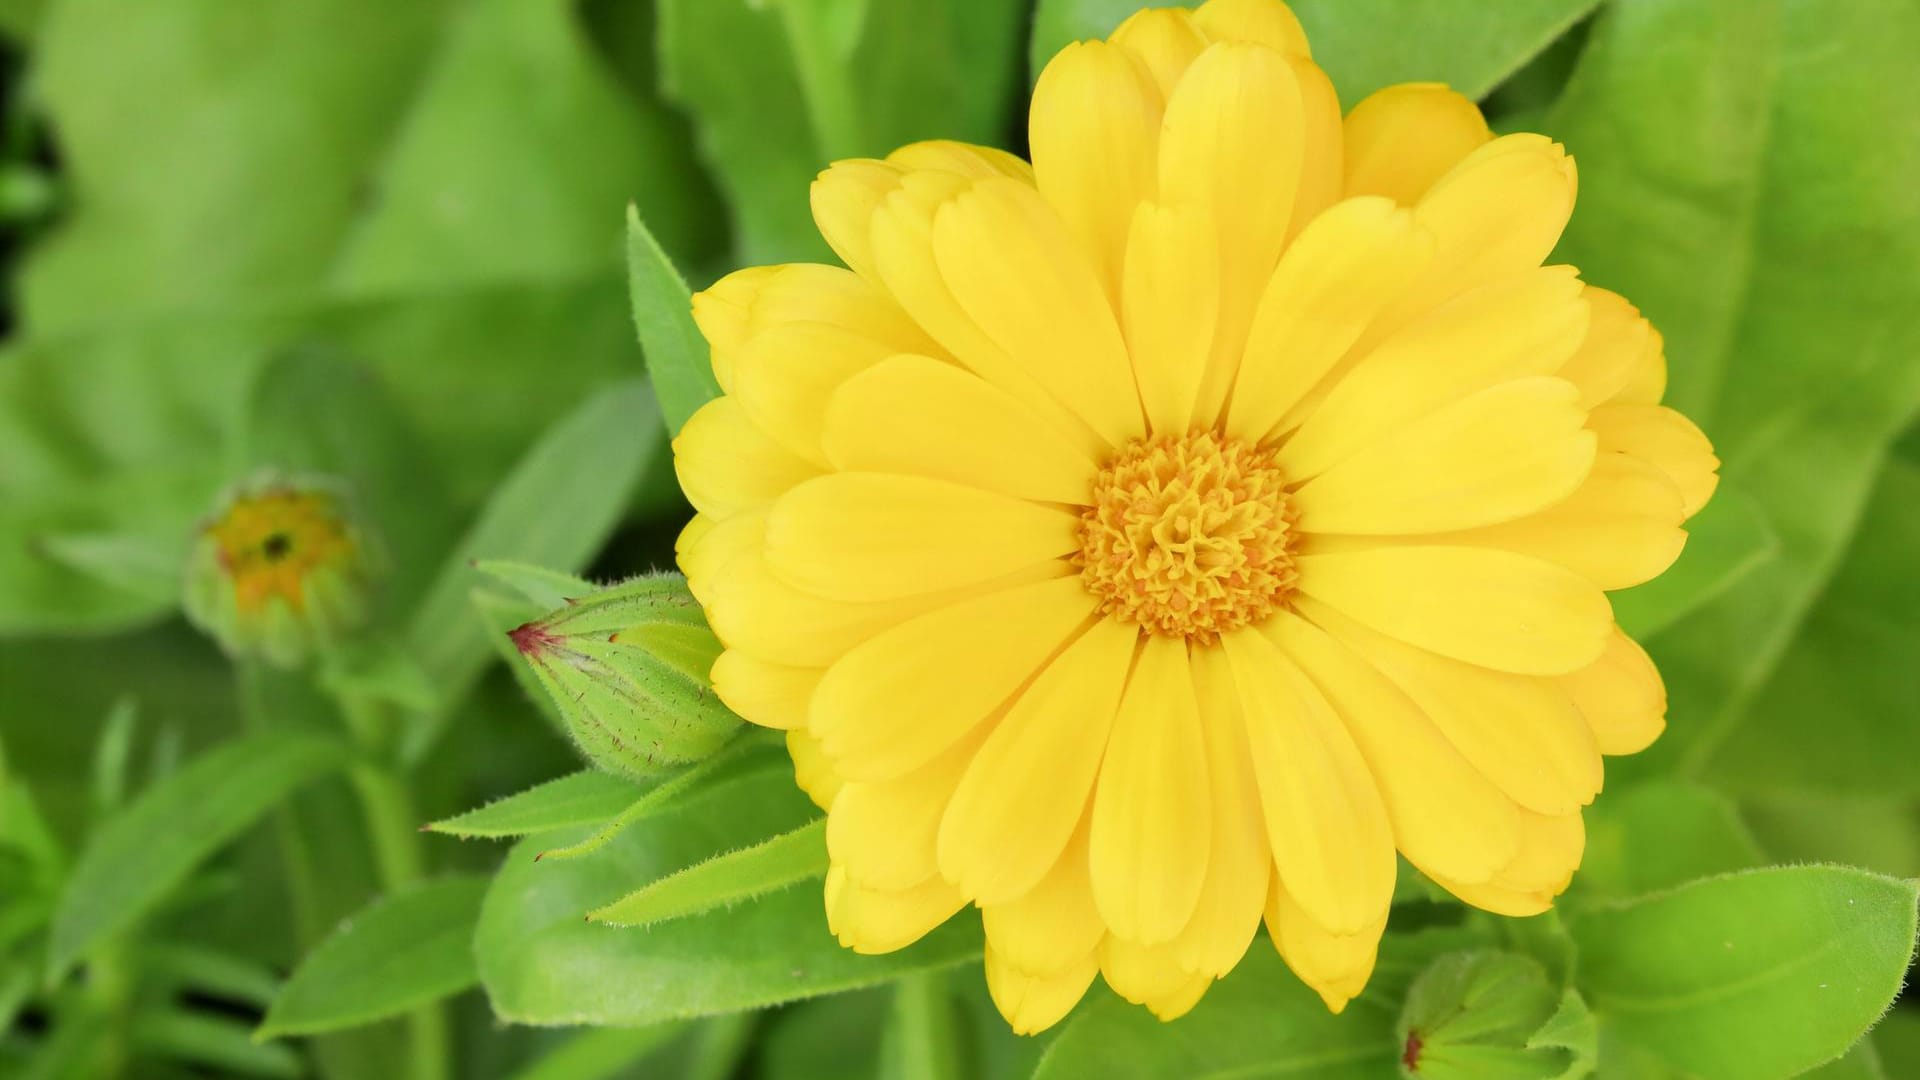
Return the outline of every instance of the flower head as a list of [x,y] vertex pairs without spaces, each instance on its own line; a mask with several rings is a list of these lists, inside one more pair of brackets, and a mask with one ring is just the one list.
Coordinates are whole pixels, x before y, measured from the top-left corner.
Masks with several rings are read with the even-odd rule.
[[862,952],[900,948],[970,903],[983,911],[989,988],[1016,1030],[1037,1031],[1064,1016],[1096,976],[1166,1018],[1182,1014],[1245,953],[1263,919],[1286,962],[1337,1011],[1366,984],[1393,894],[1397,853],[1467,903],[1509,915],[1545,911],[1581,861],[1581,810],[1601,789],[1601,755],[1637,752],[1662,730],[1666,696],[1652,663],[1614,624],[1605,592],[1649,580],[1679,555],[1683,522],[1713,491],[1717,461],[1697,428],[1659,403],[1666,378],[1661,339],[1627,302],[1545,261],[1574,207],[1575,169],[1562,148],[1540,135],[1492,136],[1474,104],[1435,84],[1390,87],[1342,113],[1293,16],[1278,0],[1212,0],[1196,10],[1143,10],[1104,41],[1069,45],[1038,80],[1030,117],[1031,164],[995,150],[935,141],[831,167],[813,187],[815,220],[846,266],[753,267],[725,278],[693,302],[724,394],[693,417],[675,444],[678,475],[699,513],[680,540],[680,561],[725,650],[711,672],[720,697],[750,721],[787,730],[799,779],[829,813],[828,920],[843,943]]
[[185,611],[189,618],[236,656],[260,656],[282,666],[295,666],[360,626],[370,614],[373,581],[378,563],[343,494],[329,482],[260,477],[235,489],[200,527],[187,573]]

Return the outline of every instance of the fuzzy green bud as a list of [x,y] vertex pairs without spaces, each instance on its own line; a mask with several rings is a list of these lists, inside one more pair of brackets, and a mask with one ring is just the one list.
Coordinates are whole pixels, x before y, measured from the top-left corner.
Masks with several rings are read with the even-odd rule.
[[368,538],[356,521],[343,490],[331,481],[263,475],[232,489],[198,529],[185,577],[184,609],[188,618],[236,657],[261,658],[282,667],[294,667],[347,639],[369,619],[379,563]]
[[1411,986],[1400,1017],[1401,1073],[1410,1080],[1573,1080],[1590,1075],[1597,1052],[1597,1031],[1593,1017],[1576,991],[1559,987],[1536,960],[1521,954],[1492,950],[1450,953],[1434,960]]
[[722,648],[679,574],[643,576],[590,594],[509,633],[513,643],[550,694],[580,749],[599,768],[643,778],[670,766],[704,759],[732,739],[743,722],[714,695],[708,675]]

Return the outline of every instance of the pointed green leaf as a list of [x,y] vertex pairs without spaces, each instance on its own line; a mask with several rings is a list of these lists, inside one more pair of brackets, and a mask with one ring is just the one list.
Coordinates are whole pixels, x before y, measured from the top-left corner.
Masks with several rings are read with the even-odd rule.
[[471,942],[486,884],[482,877],[464,876],[436,880],[374,902],[306,956],[278,994],[256,1034],[260,1038],[313,1034],[356,1026],[391,1017],[465,989],[477,980]]
[[1600,1020],[1607,1045],[1620,1041],[1692,1075],[1760,1080],[1790,1077],[1844,1054],[1884,1013],[1898,993],[1915,946],[1917,883],[1836,866],[1800,866],[1752,870],[1711,878],[1626,903],[1582,913],[1571,924],[1582,953],[1577,984]]
[[256,1044],[242,1024],[229,1018],[193,1012],[171,1010],[139,1013],[132,1018],[130,1038],[137,1052],[144,1057],[169,1059],[214,1070],[221,1075],[268,1078],[272,1080],[293,1080],[303,1075],[302,1061],[288,1046]]
[[511,837],[604,822],[619,815],[647,790],[645,786],[593,768],[542,783],[532,788],[427,826],[428,831],[469,838],[478,837],[492,838]]
[[676,436],[691,414],[722,392],[712,372],[708,345],[692,318],[691,293],[687,283],[642,220],[636,207],[629,205],[627,217],[627,259],[632,311],[650,379],[670,433]]
[[824,817],[801,827],[748,847],[728,852],[657,880],[609,905],[588,912],[587,920],[618,926],[640,927],[696,914],[748,900],[825,874],[828,867]]
[[527,563],[508,560],[482,559],[475,562],[475,569],[481,574],[513,590],[530,603],[544,610],[550,610],[595,591],[594,584],[574,574],[566,573]]
[[238,835],[293,789],[345,763],[348,754],[342,744],[330,738],[274,733],[224,743],[148,789],[94,833],[70,876],[53,927],[48,959],[49,975],[59,976],[99,940],[130,925],[176,887],[200,861]]

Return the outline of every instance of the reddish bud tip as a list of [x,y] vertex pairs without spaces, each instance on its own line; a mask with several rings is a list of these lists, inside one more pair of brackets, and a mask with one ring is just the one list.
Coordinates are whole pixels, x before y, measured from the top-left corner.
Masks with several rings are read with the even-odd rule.
[[508,635],[519,652],[524,656],[531,656],[552,646],[556,639],[539,623],[530,622],[522,625],[511,631]]
[[1418,1032],[1409,1031],[1402,1057],[1402,1065],[1410,1071],[1417,1071],[1423,1046],[1423,1041]]

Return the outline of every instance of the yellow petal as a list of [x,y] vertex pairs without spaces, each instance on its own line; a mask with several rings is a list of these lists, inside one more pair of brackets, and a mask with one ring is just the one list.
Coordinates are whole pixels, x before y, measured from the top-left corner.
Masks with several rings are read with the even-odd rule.
[[1268,637],[1250,627],[1222,637],[1240,697],[1269,840],[1279,879],[1320,924],[1340,933],[1356,933],[1382,918],[1391,902],[1396,865],[1391,827],[1372,776],[1348,732],[1324,696]]
[[1259,793],[1254,776],[1246,728],[1231,667],[1222,648],[1211,647],[1192,650],[1190,660],[1206,744],[1212,812],[1206,877],[1193,916],[1172,943],[1182,968],[1213,977],[1223,976],[1239,962],[1258,927],[1272,869]]
[[688,581],[690,589],[703,605],[709,604],[712,587],[732,561],[752,551],[757,553],[764,540],[766,509],[761,507],[716,520],[702,515],[694,520],[708,523],[691,541],[683,532],[678,562]]
[[675,472],[689,501],[704,513],[723,517],[768,504],[796,485],[821,473],[822,469],[790,451],[764,432],[750,419],[737,398],[724,395],[706,403],[690,417],[672,443]]
[[1486,545],[1550,560],[1581,574],[1602,589],[1615,590],[1643,583],[1661,574],[1677,559],[1685,543],[1683,500],[1673,482],[1654,466],[1623,453],[1605,453],[1597,456],[1591,474],[1571,496],[1539,512],[1514,521],[1432,538],[1435,542]]
[[1302,611],[1401,688],[1469,762],[1523,808],[1550,814],[1568,814],[1591,801],[1602,785],[1602,763],[1593,737],[1565,693],[1551,681],[1507,674],[1450,660],[1372,632],[1318,604],[1307,603]]
[[989,944],[984,957],[986,979],[990,995],[1000,1013],[1017,1035],[1032,1035],[1051,1027],[1065,1017],[1082,998],[1098,971],[1098,954],[1090,953],[1062,971],[1044,976],[1023,972],[1006,961]]
[[819,668],[802,668],[770,663],[735,650],[722,653],[713,666],[710,677],[714,691],[728,707],[745,719],[761,726],[785,730],[805,726],[809,700],[823,673]]
[[1641,357],[1626,385],[1611,399],[1611,403],[1627,405],[1658,405],[1664,396],[1668,376],[1663,337],[1657,329],[1650,329]]
[[1192,917],[1205,876],[1212,831],[1206,751],[1185,643],[1154,635],[1142,647],[1120,707],[1100,771],[1092,811],[1090,866],[1095,897],[1105,924],[1131,941],[1155,945],[1172,939]]
[[808,724],[850,776],[865,780],[884,780],[902,775],[931,760],[985,720],[1052,658],[1093,611],[1094,600],[1072,576],[989,594],[936,610],[900,625],[849,652],[829,669],[813,696]]
[[1310,55],[1307,37],[1298,20],[1287,6],[1277,0],[1208,0],[1193,13],[1193,21],[1211,40],[1256,43],[1289,55],[1305,57]]
[[959,781],[984,737],[984,729],[977,728],[927,763],[888,780],[847,782],[839,791],[827,824],[827,846],[834,864],[845,868],[852,879],[876,890],[908,889],[937,874],[936,845],[939,822]]
[[753,308],[766,283],[778,275],[783,268],[778,266],[754,266],[735,271],[723,277],[707,289],[693,294],[691,300],[693,318],[710,347],[712,369],[723,390],[731,392],[731,366],[733,353],[744,343],[751,330]]
[[[760,542],[743,542],[738,554],[707,580],[702,601],[709,622],[717,637],[731,649],[737,648],[766,661],[798,667],[827,667],[856,645],[886,629],[926,612],[967,598],[1008,587],[1000,582],[946,593],[929,593],[881,603],[856,603],[825,599],[793,588],[768,570]],[[748,528],[757,527],[752,518],[742,518]]]
[[1306,137],[1299,79],[1285,57],[1264,46],[1241,43],[1212,44],[1192,65],[1168,102],[1160,140],[1159,163],[1160,201],[1200,208],[1216,223],[1221,261],[1221,306],[1213,348],[1195,412],[1196,423],[1211,425],[1224,405],[1245,347],[1247,332],[1260,291],[1282,251],[1299,194]]
[[863,159],[853,159],[835,163],[817,177],[810,189],[811,211],[817,227],[828,244],[852,271],[871,280],[874,276],[869,235],[873,212],[886,195],[898,187],[902,169],[885,162]]
[[953,886],[936,876],[910,889],[885,891],[867,887],[848,875],[843,867],[830,867],[825,884],[825,903],[829,928],[843,946],[861,954],[882,954],[906,947],[938,927],[965,905],[965,900]]
[[821,809],[830,810],[845,781],[825,756],[817,740],[804,731],[796,729],[787,731],[785,741],[793,765],[796,785]]
[[1592,313],[1585,337],[1578,348],[1557,374],[1580,387],[1583,405],[1590,408],[1611,400],[1624,390],[1642,370],[1652,332],[1651,326],[1634,307],[1616,293],[1588,285],[1582,293]]
[[[1592,471],[1597,439],[1582,426],[1586,416],[1572,384],[1549,376],[1506,382],[1442,408],[1349,457],[1301,486],[1292,499],[1301,531],[1369,535],[1412,535],[1468,528],[1516,519],[1548,507],[1572,494]],[[1278,461],[1289,476],[1298,476],[1284,448]]]
[[1575,671],[1598,657],[1613,623],[1605,594],[1577,574],[1541,560],[1495,549],[1406,545],[1297,556],[1300,590],[1373,629],[1439,654],[1502,671],[1546,675]]
[[1178,8],[1145,8],[1128,17],[1108,38],[1109,42],[1124,49],[1144,66],[1154,79],[1163,101],[1169,97],[1191,63],[1207,47],[1207,39],[1194,24],[1191,12]]
[[1155,187],[1155,155],[1162,109],[1161,96],[1148,71],[1125,50],[1101,41],[1071,43],[1049,62],[1035,85],[1029,117],[1029,135],[1037,187],[1092,263],[1110,303],[1118,304],[1122,264],[1135,206],[1152,195]]
[[1435,876],[1434,881],[1467,903],[1494,913],[1514,917],[1526,917],[1546,911],[1556,896],[1565,889],[1582,858],[1584,846],[1584,829],[1579,813],[1551,816],[1522,812],[1522,844],[1514,860],[1488,883],[1466,884]]
[[1101,972],[1112,989],[1129,1002],[1146,1006],[1162,1021],[1174,1020],[1191,1010],[1214,981],[1211,976],[1190,972],[1180,966],[1175,949],[1170,944],[1144,945],[1109,934],[1102,943],[1099,955]]
[[1046,202],[1030,188],[1010,180],[984,180],[940,208],[934,223],[933,238],[937,264],[955,300],[986,336],[1113,446],[1142,434],[1144,427],[1127,353],[1114,313],[1094,266]]
[[1097,464],[1018,399],[955,364],[903,354],[884,361],[844,382],[834,394],[827,410],[823,442],[828,459],[840,470],[896,473],[936,478],[1038,501],[1086,503]]
[[1437,238],[1436,256],[1419,283],[1384,321],[1390,326],[1417,315],[1470,288],[1540,265],[1556,244],[1572,211],[1576,185],[1574,164],[1559,144],[1535,134],[1514,134],[1497,138],[1476,150],[1433,185],[1416,207],[1416,216]]
[[1493,137],[1480,109],[1469,99],[1440,83],[1408,83],[1385,87],[1359,102],[1347,116],[1344,124],[1346,193],[1350,196],[1368,194],[1386,196],[1405,206],[1417,203],[1440,177]]
[[1709,440],[1692,421],[1675,410],[1657,405],[1607,405],[1592,410],[1588,425],[1598,434],[1601,451],[1618,451],[1646,460],[1666,473],[1680,490],[1689,518],[1703,507],[1717,487],[1719,461]]
[[728,394],[734,390],[733,374],[739,355],[753,339],[768,328],[794,322],[825,323],[885,344],[894,351],[929,351],[938,356],[941,352],[894,301],[872,282],[840,267],[801,263],[739,270],[693,298],[694,316],[711,344],[715,376]]
[[1351,934],[1335,934],[1321,925],[1275,881],[1264,917],[1276,948],[1293,973],[1317,993],[1331,1012],[1338,1014],[1363,991],[1374,969],[1379,943],[1387,921],[1384,913],[1374,922]]
[[1300,478],[1312,477],[1363,447],[1448,404],[1511,379],[1553,374],[1577,348],[1588,323],[1580,284],[1570,268],[1554,267],[1524,272],[1466,294],[1392,335],[1320,384],[1325,393],[1308,396],[1288,418],[1303,421],[1285,449],[1291,473]]
[[984,583],[1046,562],[1078,549],[1075,513],[930,478],[873,473],[837,473],[811,480],[786,493],[772,508],[767,523],[766,560],[777,575],[797,588],[821,596],[856,601],[878,601]]
[[926,140],[905,145],[889,154],[886,161],[905,170],[926,170],[947,172],[974,179],[1004,177],[1031,184],[1034,180],[1032,167],[1017,156],[999,149],[951,140]]
[[1087,862],[1087,826],[1082,823],[1054,865],[1029,891],[1010,901],[982,906],[982,920],[989,947],[1014,967],[1030,973],[1054,973],[1073,968],[1098,947],[1106,931],[1094,903]]
[[1431,254],[1431,237],[1416,226],[1412,214],[1378,198],[1349,199],[1315,218],[1285,252],[1265,285],[1247,338],[1245,352],[1229,408],[1226,431],[1235,437],[1254,441],[1266,437],[1295,405],[1304,399],[1362,335],[1377,314],[1400,295]]
[[1336,91],[1325,72],[1304,56],[1290,57],[1290,64],[1300,88],[1304,136],[1301,179],[1289,227],[1289,237],[1297,236],[1310,221],[1342,198],[1343,180],[1343,137],[1340,107]]
[[933,220],[941,208],[972,186],[970,180],[944,172],[919,172],[904,177],[900,190],[891,195],[874,215],[871,239],[878,276],[891,294],[925,331],[965,366],[1009,392],[1048,419],[1050,425],[1089,451],[1107,452],[1110,448],[1078,416],[1048,393],[1038,380],[988,337],[961,308],[937,266],[932,240]]
[[1218,312],[1220,264],[1213,221],[1193,203],[1176,207],[1144,202],[1135,209],[1126,249],[1121,308],[1123,327],[1139,389],[1151,428],[1156,434],[1186,435],[1211,351]]
[[1518,816],[1514,803],[1469,763],[1417,705],[1377,670],[1318,627],[1286,611],[1276,613],[1262,628],[1308,675],[1338,711],[1376,780],[1393,829],[1396,846],[1417,866],[1435,868],[1463,881],[1485,881],[1512,859],[1518,845]]
[[1105,618],[1096,622],[1022,691],[969,767],[942,821],[938,848],[941,873],[981,906],[1009,901],[1029,891],[1054,866],[1084,812],[1115,715],[1138,633],[1135,627]]
[[830,464],[821,442],[827,408],[834,392],[852,376],[902,351],[898,345],[824,323],[794,322],[772,325],[751,339],[738,358],[735,369],[736,397],[753,423],[794,454],[822,467]]
[[1664,731],[1667,694],[1658,670],[1642,648],[1616,627],[1601,657],[1588,667],[1557,679],[1593,730],[1599,750],[1605,755],[1635,754],[1649,745]]

